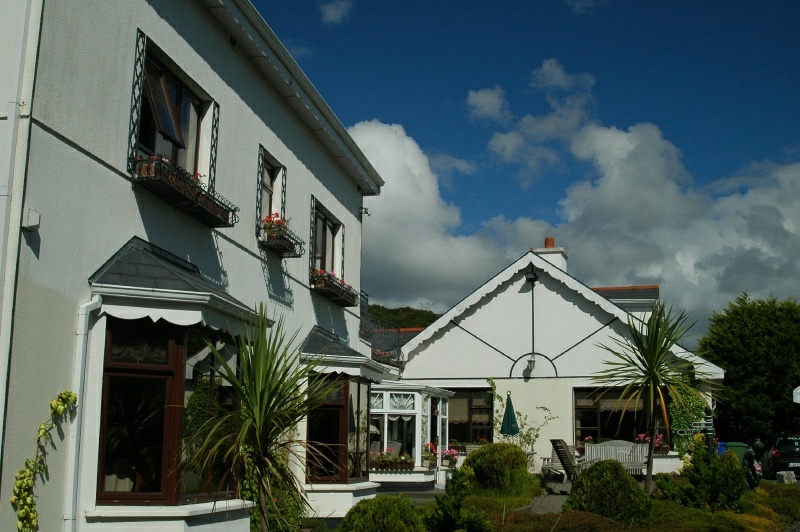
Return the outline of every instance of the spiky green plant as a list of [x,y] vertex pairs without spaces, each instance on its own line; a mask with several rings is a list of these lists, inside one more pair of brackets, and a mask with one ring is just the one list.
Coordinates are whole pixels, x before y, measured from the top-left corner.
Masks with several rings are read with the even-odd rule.
[[220,375],[238,397],[241,408],[232,412],[226,411],[210,418],[185,440],[185,448],[191,451],[186,465],[199,471],[220,470],[220,464],[225,464],[218,478],[220,489],[229,479],[239,486],[244,478],[250,483],[250,489],[257,492],[256,502],[262,531],[270,530],[270,516],[280,515],[276,495],[279,491],[295,493],[307,504],[297,479],[292,470],[293,465],[303,464],[312,444],[296,436],[296,427],[311,411],[320,406],[338,383],[315,377],[317,363],[300,359],[302,349],[296,343],[298,331],[287,338],[282,318],[271,328],[262,303],[252,321],[240,329],[244,332],[237,338],[238,367],[231,367],[213,344],[207,343],[220,365]]
[[[615,408],[621,407],[620,425],[630,405],[637,405],[641,400],[644,410],[649,444],[645,486],[645,492],[651,494],[653,487],[653,458],[659,408],[669,433],[669,418],[667,408],[667,397],[685,405],[688,394],[700,394],[700,389],[713,390],[718,388],[717,384],[708,379],[708,374],[689,360],[675,356],[675,347],[686,335],[692,324],[687,325],[688,315],[684,310],[673,315],[672,309],[656,302],[646,322],[639,321],[629,314],[627,326],[629,337],[622,340],[614,338],[615,347],[598,344],[613,356],[604,362],[606,368],[596,373],[592,378],[599,385],[610,388],[615,387],[623,388]],[[692,379],[686,381],[682,376],[694,374]]]

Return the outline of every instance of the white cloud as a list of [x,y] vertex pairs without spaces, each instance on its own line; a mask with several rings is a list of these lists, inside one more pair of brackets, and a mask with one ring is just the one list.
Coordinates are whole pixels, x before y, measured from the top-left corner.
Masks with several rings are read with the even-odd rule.
[[486,89],[472,90],[468,92],[467,103],[471,117],[475,119],[487,119],[503,124],[507,123],[512,117],[509,109],[509,105],[505,98],[505,91],[496,84],[494,88]]
[[321,3],[320,7],[323,23],[329,25],[336,25],[341,23],[349,17],[351,11],[354,6],[353,0],[333,0],[335,1]]
[[595,83],[594,79],[589,73],[573,74],[568,74],[558,60],[551,58],[545,60],[541,67],[533,70],[531,77],[531,86],[545,91],[558,90],[569,91],[575,89],[585,90],[591,88]]
[[[441,199],[440,184],[448,166],[472,170],[473,164],[440,158],[435,166],[401,126],[366,121],[351,128],[351,133],[386,182],[381,196],[367,199],[372,215],[364,223],[363,285],[376,303],[395,306],[434,302],[433,310],[447,310],[531,247],[541,247],[545,236],[551,236],[570,253],[568,271],[589,286],[659,284],[664,302],[690,311],[697,321],[696,334],[703,334],[712,311],[721,309],[745,290],[754,297],[797,297],[796,280],[800,275],[800,209],[795,208],[800,192],[800,164],[781,164],[761,160],[712,185],[698,189],[683,164],[680,150],[652,123],[640,123],[624,129],[592,122],[587,107],[575,104],[580,119],[524,117],[512,129],[495,131],[487,148],[501,161],[515,162],[533,174],[563,158],[586,164],[591,170],[564,189],[559,205],[559,220],[555,226],[534,217],[474,219],[464,224],[458,207]],[[466,225],[480,227],[473,234],[463,234]]]
[[431,169],[429,160],[415,141],[408,136],[402,126],[370,121],[357,124],[348,130],[386,182],[380,197],[365,199],[371,214],[363,223],[363,256],[362,281],[373,301],[390,306],[405,305],[417,307],[422,301],[435,303],[434,310],[442,311],[474,289],[496,271],[497,258],[492,244],[479,235],[459,236],[454,233],[462,224],[460,208],[443,200],[440,194],[438,177]]

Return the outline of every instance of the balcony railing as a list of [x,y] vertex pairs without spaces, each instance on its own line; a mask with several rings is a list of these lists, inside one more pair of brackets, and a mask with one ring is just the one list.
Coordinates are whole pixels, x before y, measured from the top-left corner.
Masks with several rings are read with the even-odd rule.
[[361,318],[359,332],[359,337],[371,344],[371,358],[378,362],[400,368],[402,361],[402,355],[400,347],[400,328],[396,325],[369,315],[368,296],[365,292],[361,292]]
[[259,240],[259,245],[264,248],[271,250],[283,258],[295,258],[303,256],[305,242],[298,236],[290,230],[284,225],[274,225],[269,227],[263,227]]
[[312,271],[310,282],[312,290],[342,307],[352,307],[358,305],[358,294],[356,290],[331,274],[318,271]]
[[134,183],[139,184],[153,193],[172,206],[209,227],[231,227],[238,222],[238,208],[213,190],[207,190],[201,181],[167,159],[158,155],[149,159],[136,160],[132,177]]

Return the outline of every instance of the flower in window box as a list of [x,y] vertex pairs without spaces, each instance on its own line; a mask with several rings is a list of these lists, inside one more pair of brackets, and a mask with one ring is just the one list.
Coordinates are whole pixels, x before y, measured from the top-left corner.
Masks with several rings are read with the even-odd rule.
[[282,219],[279,213],[274,213],[266,216],[262,221],[262,225],[265,235],[269,236],[272,235],[277,235],[283,229],[288,229],[289,223],[289,219]]

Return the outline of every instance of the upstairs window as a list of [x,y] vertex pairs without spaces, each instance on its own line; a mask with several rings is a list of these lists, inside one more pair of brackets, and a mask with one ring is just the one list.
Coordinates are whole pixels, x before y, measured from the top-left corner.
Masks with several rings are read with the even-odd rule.
[[315,211],[313,227],[313,268],[316,270],[323,270],[326,272],[334,272],[338,277],[342,277],[341,268],[337,267],[337,241],[342,231],[341,224],[336,221],[324,208],[317,204]]
[[200,127],[204,110],[207,106],[192,90],[153,58],[148,57],[145,61],[145,70],[140,124],[138,140],[138,148],[141,154],[151,156],[157,154],[168,158],[175,164],[191,173],[197,173],[200,138]]

